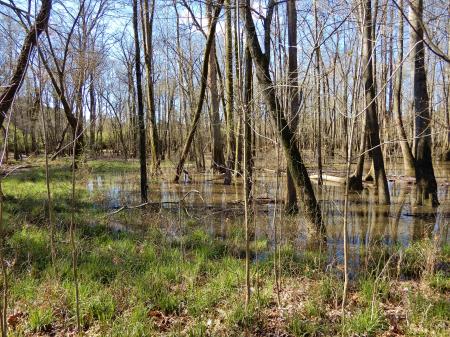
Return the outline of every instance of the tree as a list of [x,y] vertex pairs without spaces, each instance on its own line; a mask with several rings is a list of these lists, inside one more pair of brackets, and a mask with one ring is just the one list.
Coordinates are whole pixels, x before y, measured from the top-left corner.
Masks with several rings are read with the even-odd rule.
[[252,185],[253,163],[251,147],[252,140],[251,133],[251,112],[252,90],[253,67],[250,50],[247,46],[245,49],[244,64],[245,69],[243,101],[243,106],[244,114],[243,118],[244,124],[244,135],[243,139],[244,143],[243,155],[244,159],[244,190],[245,224],[246,250],[246,309],[250,301],[251,288],[250,277],[250,237],[249,228],[250,214],[254,215],[249,212],[249,204],[252,199]]
[[421,204],[426,200],[431,199],[431,205],[436,206],[439,204],[437,194],[437,184],[434,172],[432,160],[431,141],[431,127],[430,123],[431,117],[429,98],[427,88],[427,78],[425,66],[424,33],[422,22],[423,16],[423,0],[410,0],[410,16],[409,21],[411,25],[410,35],[412,48],[411,57],[413,61],[413,83],[415,123],[414,138],[415,144],[414,148],[415,152],[416,170],[417,202]]
[[[298,87],[298,75],[297,52],[297,13],[295,0],[287,0],[288,50],[288,81],[289,113],[289,125],[294,136],[298,127],[299,119],[301,96]],[[298,211],[297,206],[297,196],[292,176],[288,167],[287,166],[286,183],[287,188],[286,191],[286,204],[285,208],[288,213],[295,213]],[[292,140],[296,142],[295,135]]]
[[147,170],[146,163],[146,138],[145,121],[143,105],[143,97],[141,77],[140,50],[138,23],[138,11],[137,0],[133,0],[133,29],[134,33],[135,55],[135,73],[136,81],[137,103],[138,124],[139,134],[139,150],[140,172],[140,183],[141,199],[143,203],[148,202]]
[[47,28],[52,6],[52,0],[42,0],[41,7],[34,24],[31,24],[26,36],[14,71],[8,85],[0,95],[0,127],[2,126],[4,120],[17,92],[20,88],[22,84],[22,81],[26,72],[31,54],[38,41],[39,37],[43,31]]
[[299,149],[293,139],[293,134],[281,109],[280,103],[276,95],[273,83],[271,79],[269,68],[270,58],[270,25],[273,13],[275,2],[271,0],[269,4],[266,17],[264,21],[264,54],[262,51],[258,38],[253,20],[249,0],[244,1],[243,17],[245,24],[246,34],[252,58],[255,64],[256,76],[262,91],[265,103],[269,111],[276,126],[278,134],[281,140],[287,163],[293,179],[296,188],[297,194],[302,196],[298,201],[306,219],[316,232],[323,232],[325,228],[322,221],[320,207],[316,199],[308,173],[302,159]]
[[201,72],[201,76],[200,93],[197,104],[196,109],[193,116],[191,128],[188,135],[184,145],[183,150],[176,168],[176,171],[174,181],[178,183],[180,176],[184,169],[184,164],[187,158],[195,133],[198,127],[200,117],[203,106],[206,90],[209,62],[209,56],[214,39],[215,32],[218,19],[222,6],[224,0],[219,0],[217,3],[216,8],[214,12],[213,18],[207,39],[203,57],[203,63]]
[[159,169],[160,155],[160,147],[159,143],[155,108],[154,95],[152,59],[153,55],[153,45],[152,41],[155,4],[154,0],[149,8],[149,0],[141,0],[142,29],[143,33],[144,49],[144,59],[146,71],[147,87],[147,105],[149,113],[150,131],[150,142],[152,162],[152,172],[156,174]]
[[227,167],[224,180],[224,184],[227,185],[231,184],[232,172],[234,168],[235,150],[234,120],[233,116],[234,112],[233,81],[233,64],[232,41],[232,25],[231,4],[231,0],[225,0],[225,11],[226,15],[225,28],[225,95],[226,109],[225,113],[226,119],[226,131],[227,129],[226,138],[226,165]]
[[368,151],[371,158],[374,171],[374,181],[378,191],[378,201],[383,204],[390,204],[389,190],[384,165],[383,155],[381,149],[377,111],[374,76],[373,69],[373,42],[372,11],[372,0],[365,0],[363,4],[363,13],[364,17],[363,24],[363,49],[362,53],[363,71],[363,80],[365,95],[365,112],[366,126],[368,137]]
[[[400,145],[403,157],[404,169],[405,175],[415,177],[415,160],[412,153],[411,148],[408,142],[406,132],[403,124],[402,113],[402,91],[403,59],[403,51],[404,29],[404,19],[400,11],[399,16],[398,41],[398,53],[397,72],[394,79],[393,94],[393,110],[394,118],[396,122]],[[403,0],[400,0],[401,11],[403,8]]]
[[[209,57],[209,70],[208,75],[211,106],[210,109],[212,136],[212,160],[211,165],[214,171],[218,171],[223,172],[225,167],[225,162],[223,150],[223,144],[221,132],[221,127],[219,109],[220,98],[217,87],[217,71],[218,67],[216,63],[216,47],[215,38],[214,36]],[[212,1],[208,0],[207,3],[207,9],[209,28],[211,25],[213,20]]]

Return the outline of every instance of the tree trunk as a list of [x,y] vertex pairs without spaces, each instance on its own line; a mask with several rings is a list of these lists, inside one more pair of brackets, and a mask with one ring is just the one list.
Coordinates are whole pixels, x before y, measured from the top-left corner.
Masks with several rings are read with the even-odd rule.
[[140,51],[138,23],[138,11],[137,0],[133,0],[133,29],[134,33],[135,55],[135,71],[136,81],[137,99],[138,117],[139,139],[139,148],[140,170],[140,179],[141,201],[146,203],[148,200],[147,172],[146,161],[146,138],[145,121],[143,105],[143,98],[141,78]]
[[178,182],[181,174],[184,168],[184,164],[189,153],[190,148],[196,131],[199,123],[200,116],[202,109],[204,101],[205,96],[208,73],[209,61],[209,56],[214,39],[215,32],[218,19],[222,6],[224,0],[219,0],[216,7],[208,36],[204,53],[202,69],[201,76],[201,82],[200,93],[196,109],[193,118],[191,128],[185,142],[182,153],[177,166],[175,175],[174,182]]
[[317,0],[314,0],[315,36],[316,44],[315,48],[316,64],[315,70],[316,68],[316,105],[317,127],[317,135],[316,144],[317,158],[317,162],[318,186],[323,185],[322,174],[322,149],[321,139],[322,135],[321,116],[321,85],[320,62],[321,58],[320,51],[319,30],[317,10]]
[[92,72],[91,71],[90,78],[89,92],[90,104],[90,123],[89,130],[90,134],[89,139],[90,150],[95,153],[95,145],[96,123],[96,102],[95,98],[94,81],[94,76]]
[[[400,145],[403,157],[404,169],[404,174],[407,176],[415,177],[415,161],[410,147],[407,138],[406,132],[404,128],[402,117],[401,107],[402,85],[403,57],[404,22],[402,13],[399,13],[399,19],[400,21],[399,26],[398,39],[399,43],[398,48],[398,53],[397,72],[394,79],[393,108],[394,117],[396,122]],[[403,0],[400,0],[400,7],[403,11]]]
[[243,153],[244,159],[244,173],[245,177],[244,182],[246,184],[245,189],[246,197],[248,202],[251,202],[252,180],[253,163],[252,152],[252,141],[251,118],[251,105],[253,92],[252,88],[253,84],[253,69],[251,54],[249,49],[247,46],[245,50],[244,63],[245,70],[244,79],[243,107],[244,109],[244,149]]
[[[215,36],[213,36],[213,40],[209,57],[209,73],[208,73],[211,102],[211,110],[212,138],[213,142],[212,147],[212,157],[211,166],[213,171],[224,172],[225,164],[223,149],[223,144],[221,132],[221,126],[219,110],[220,99],[217,87],[217,72],[216,55]],[[212,21],[212,4],[210,0],[207,3],[209,27],[211,27]]]
[[143,39],[144,43],[144,59],[146,71],[147,87],[147,105],[149,112],[148,116],[150,123],[150,142],[152,161],[152,172],[157,173],[159,169],[160,155],[160,150],[157,127],[156,114],[154,99],[153,72],[152,62],[153,52],[152,40],[153,24],[155,5],[155,1],[153,0],[152,3],[151,8],[149,8],[148,0],[141,0],[142,16]]
[[[298,87],[298,75],[297,52],[297,16],[295,0],[289,0],[287,3],[287,14],[288,36],[288,77],[289,85],[288,83],[289,111],[289,125],[294,136],[292,141],[296,143],[296,139],[295,135],[298,127],[299,120],[300,98]],[[293,179],[289,169],[287,166],[287,178],[286,182],[287,186],[286,193],[286,202],[285,209],[287,213],[295,213],[298,211],[297,202],[297,195]]]
[[233,93],[233,65],[232,42],[232,29],[231,0],[225,0],[225,9],[226,13],[225,26],[225,87],[226,95],[225,93],[226,107],[226,126],[227,130],[226,137],[226,152],[227,162],[226,164],[227,168],[225,173],[224,184],[227,185],[231,184],[232,174],[234,167],[234,157],[235,143],[233,111],[234,104]]
[[320,207],[315,197],[314,191],[307,171],[296,143],[292,141],[294,136],[281,109],[281,106],[275,94],[274,86],[270,76],[269,68],[270,52],[270,23],[274,4],[271,0],[268,10],[267,17],[264,24],[265,36],[264,42],[265,48],[265,53],[262,52],[258,39],[250,8],[249,1],[247,0],[244,15],[247,36],[252,58],[255,64],[256,74],[263,93],[264,100],[277,128],[289,168],[298,194],[302,196],[299,201],[305,217],[309,225],[313,227],[314,231],[323,233],[325,229],[322,220]]
[[378,192],[378,201],[382,204],[390,204],[389,188],[388,187],[380,141],[376,99],[374,77],[372,61],[373,44],[372,27],[372,15],[371,0],[365,0],[363,28],[363,70],[363,79],[365,91],[365,107],[366,127],[368,134],[368,140],[369,154],[373,162],[374,174],[374,182]]
[[411,8],[409,21],[410,21],[412,28],[410,33],[411,37],[413,68],[413,88],[414,96],[415,134],[416,144],[415,148],[416,170],[417,202],[421,204],[426,200],[431,199],[431,203],[433,207],[439,205],[437,194],[437,183],[435,177],[432,161],[431,144],[431,128],[430,124],[431,116],[427,86],[427,80],[424,59],[425,54],[424,49],[422,21],[423,17],[423,0],[411,0],[410,3]]
[[48,23],[52,6],[52,0],[43,0],[35,22],[30,28],[26,36],[14,71],[11,79],[5,89],[0,95],[0,128],[14,99],[16,93],[20,88],[28,65],[29,59],[41,33],[47,28]]
[[252,176],[253,164],[251,146],[252,137],[251,130],[251,113],[252,89],[252,78],[253,78],[251,54],[249,48],[246,46],[244,63],[245,69],[243,102],[244,114],[243,118],[244,126],[244,135],[243,139],[244,143],[243,153],[244,161],[244,190],[245,212],[245,225],[246,247],[246,309],[250,301],[251,288],[250,277],[250,251],[249,243],[250,239],[249,226],[249,204],[252,199]]
[[[442,75],[444,84],[445,114],[445,118],[447,130],[446,134],[444,134],[444,138],[443,161],[450,161],[450,63],[445,64],[446,70]],[[450,60],[450,20],[447,26],[448,46],[448,55]],[[445,85],[445,78],[447,78],[447,85]],[[450,5],[448,11],[450,16]]]

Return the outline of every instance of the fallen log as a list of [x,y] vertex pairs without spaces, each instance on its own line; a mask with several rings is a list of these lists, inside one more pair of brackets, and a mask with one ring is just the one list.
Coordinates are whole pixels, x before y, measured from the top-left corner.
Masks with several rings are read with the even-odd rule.
[[[342,177],[335,176],[323,174],[322,176],[322,180],[325,181],[337,183],[341,184],[345,184],[346,182],[346,178]],[[310,179],[317,180],[318,180],[318,175],[316,174],[314,174],[310,176]]]

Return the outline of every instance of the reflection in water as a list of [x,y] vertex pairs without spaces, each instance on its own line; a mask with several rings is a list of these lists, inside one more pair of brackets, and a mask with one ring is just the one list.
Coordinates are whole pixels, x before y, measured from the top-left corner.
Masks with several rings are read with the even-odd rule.
[[[392,204],[388,206],[377,205],[375,191],[370,187],[351,195],[349,202],[348,223],[350,266],[356,267],[367,266],[367,251],[377,245],[398,245],[407,246],[413,241],[423,238],[437,236],[440,243],[449,242],[448,229],[450,209],[449,186],[449,164],[436,166],[438,185],[438,195],[441,205],[436,209],[424,206],[415,206],[415,187],[410,182],[392,179],[389,183]],[[193,193],[187,196],[183,202],[183,206],[189,208],[189,215],[196,218],[196,223],[217,238],[227,238],[230,234],[230,228],[243,225],[242,194],[242,181],[230,186],[223,186],[221,178],[208,174],[193,175],[193,182],[189,184],[174,184],[165,179],[150,183],[149,198],[151,202],[160,202],[162,208],[169,212],[178,212],[178,200],[191,190],[198,190],[202,196],[203,201]],[[86,187],[94,201],[95,206],[109,210],[118,208],[124,205],[135,205],[140,203],[139,182],[137,172],[94,176],[88,180]],[[327,228],[327,251],[329,263],[341,264],[343,260],[343,224],[344,186],[334,185],[315,186],[317,196],[321,204],[323,215]],[[254,227],[252,232],[254,240],[267,240],[267,248],[265,252],[258,252],[260,258],[273,248],[274,241],[273,228],[274,200],[276,193],[276,176],[265,172],[259,172],[253,188],[256,202]],[[277,208],[277,222],[282,233],[280,244],[289,242],[300,248],[305,247],[307,239],[307,229],[301,215],[294,217],[282,216]],[[394,178],[401,170],[401,166],[393,165],[389,173]],[[280,184],[278,195],[284,195],[284,184]],[[172,224],[168,224],[167,231],[172,231],[171,235],[175,235]],[[276,207],[284,206],[278,202]]]

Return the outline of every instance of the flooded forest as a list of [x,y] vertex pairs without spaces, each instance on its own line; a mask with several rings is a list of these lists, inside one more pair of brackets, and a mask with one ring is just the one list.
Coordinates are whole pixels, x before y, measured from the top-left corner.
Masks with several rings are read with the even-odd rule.
[[0,337],[15,336],[385,336],[449,336],[450,323],[450,4],[443,0],[0,0]]

